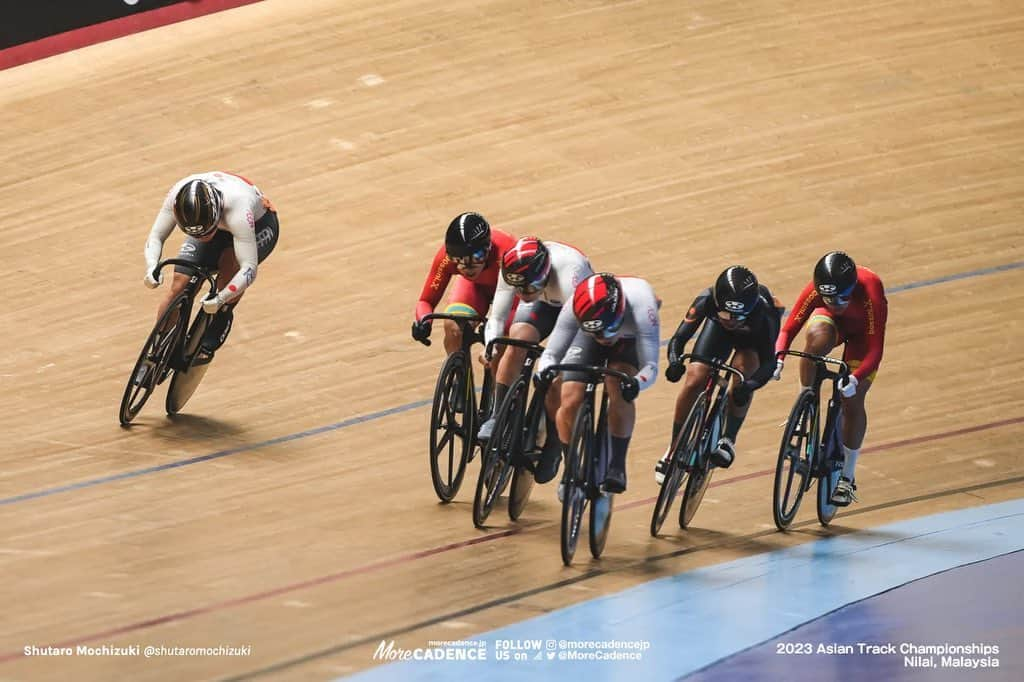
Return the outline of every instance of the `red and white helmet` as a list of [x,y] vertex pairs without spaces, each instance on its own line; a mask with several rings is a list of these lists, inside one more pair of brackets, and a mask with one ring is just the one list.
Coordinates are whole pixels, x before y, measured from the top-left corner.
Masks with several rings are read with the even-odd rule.
[[583,331],[608,338],[613,336],[620,330],[625,314],[625,296],[620,281],[611,273],[599,273],[590,276],[578,285],[574,293],[573,306],[574,313]]
[[504,253],[502,261],[502,276],[506,283],[518,289],[526,291],[537,291],[542,289],[546,286],[550,273],[551,265],[549,252],[547,248],[538,238],[528,236],[518,240],[515,245]]

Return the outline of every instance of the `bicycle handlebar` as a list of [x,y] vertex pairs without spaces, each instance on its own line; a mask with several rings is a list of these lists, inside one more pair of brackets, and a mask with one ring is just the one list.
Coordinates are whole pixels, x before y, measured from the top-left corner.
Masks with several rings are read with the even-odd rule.
[[510,337],[495,337],[486,345],[485,356],[488,360],[491,358],[494,346],[498,344],[508,346],[513,346],[526,349],[528,354],[535,358],[540,356],[544,351],[544,347],[539,344]]
[[736,376],[741,383],[745,378],[741,372],[729,364],[718,359],[697,354],[691,353],[686,353],[679,357],[679,363],[688,359],[692,361],[697,361],[708,365],[715,369],[720,369]]
[[209,283],[212,293],[216,293],[216,281],[212,274],[205,268],[185,259],[175,258],[168,258],[158,263],[153,272],[153,278],[158,281],[160,270],[169,265],[180,266],[190,270],[195,274],[201,277]]
[[844,361],[839,359],[792,350],[787,350],[783,354],[806,358],[810,359],[820,364],[834,364],[840,366],[840,376],[845,376],[849,375],[850,371],[849,365]]
[[549,383],[553,380],[555,375],[560,372],[582,372],[588,374],[593,383],[597,382],[597,377],[608,376],[613,376],[623,381],[630,381],[634,378],[626,373],[605,367],[583,364],[569,363],[567,364],[556,364],[549,367],[543,373],[542,378],[545,382]]
[[471,324],[482,323],[487,320],[476,315],[458,315],[447,313],[431,313],[421,317],[420,323],[435,319],[442,319],[454,321],[464,327]]

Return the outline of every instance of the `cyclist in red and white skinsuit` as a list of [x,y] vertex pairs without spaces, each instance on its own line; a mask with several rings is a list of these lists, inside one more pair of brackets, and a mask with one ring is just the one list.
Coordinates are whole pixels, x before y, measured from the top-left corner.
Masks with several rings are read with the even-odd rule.
[[[775,353],[780,354],[789,349],[795,334],[809,321],[804,352],[824,356],[840,344],[845,344],[843,358],[852,370],[849,380],[839,385],[843,396],[842,413],[842,439],[845,458],[843,470],[832,499],[833,504],[844,506],[856,500],[854,478],[856,462],[866,431],[865,397],[876,377],[883,353],[887,311],[887,302],[882,281],[872,270],[857,266],[847,254],[836,251],[827,254],[819,260],[815,268],[813,280],[804,287],[778,336]],[[800,374],[803,388],[812,385],[815,374],[815,364],[807,359],[801,359]],[[776,380],[781,375],[783,360],[779,354],[775,376]]]
[[[413,339],[428,345],[432,321],[422,322],[423,317],[434,312],[453,276],[457,275],[445,312],[450,314],[485,317],[495,293],[499,276],[501,255],[515,244],[515,238],[506,232],[491,229],[487,221],[477,213],[467,212],[459,215],[448,226],[444,244],[436,253],[416,306],[412,332]],[[461,348],[461,328],[455,323],[446,319],[444,326],[445,331],[444,346],[449,354]]]
[[[559,327],[564,335],[572,334],[575,327],[571,301],[577,285],[594,272],[586,256],[574,247],[554,241],[542,241],[534,237],[523,237],[505,252],[502,263],[502,278],[498,283],[490,317],[485,328],[485,343],[502,334],[507,327],[510,337],[536,343],[551,335],[554,342],[559,343],[552,331]],[[481,440],[489,438],[494,427],[496,414],[509,388],[521,370],[526,356],[526,350],[510,345],[500,359],[495,358],[490,361],[496,380],[492,415],[482,424],[478,436]],[[543,472],[557,462],[559,451],[554,418],[558,408],[560,386],[546,394],[547,420],[542,426],[546,439],[537,477],[537,482],[546,483]]]
[[[234,309],[246,289],[255,280],[258,266],[273,250],[279,238],[279,223],[273,206],[257,187],[245,178],[227,172],[209,172],[191,175],[177,182],[168,193],[152,227],[145,245],[146,272],[143,283],[154,289],[163,281],[153,279],[153,271],[161,258],[164,243],[177,225],[188,236],[180,248],[178,257],[217,272],[217,296],[202,302],[203,311],[213,316],[200,345],[207,361],[225,340],[230,327]],[[177,265],[168,294],[160,304],[158,318],[188,283],[192,272]]]
[[[574,291],[572,318],[560,318],[544,352],[537,364],[536,371],[540,376],[551,365],[564,363],[608,366],[631,376],[627,383],[608,377],[605,381],[605,389],[610,400],[608,412],[611,452],[604,488],[607,492],[622,493],[626,488],[626,457],[636,418],[636,408],[633,403],[640,391],[652,386],[657,379],[660,336],[659,300],[648,281],[632,276],[616,277],[609,273],[597,273],[583,280]],[[576,415],[585,398],[585,375],[577,372],[565,372],[563,376],[559,410],[556,418],[562,453],[566,453]],[[556,473],[560,459],[554,463]]]

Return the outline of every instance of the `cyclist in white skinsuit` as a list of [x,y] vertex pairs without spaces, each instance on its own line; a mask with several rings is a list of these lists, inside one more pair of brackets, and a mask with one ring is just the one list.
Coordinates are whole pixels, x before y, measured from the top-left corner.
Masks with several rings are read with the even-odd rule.
[[[164,243],[177,225],[188,235],[177,256],[217,272],[218,295],[202,302],[203,311],[213,316],[201,343],[206,362],[223,342],[229,330],[234,308],[245,290],[255,279],[258,266],[276,246],[279,234],[279,222],[272,204],[255,185],[240,176],[224,172],[210,172],[191,175],[175,183],[167,195],[150,231],[145,247],[146,272],[143,283],[154,289],[163,281],[153,278],[153,271],[161,258]],[[192,273],[177,265],[170,290],[159,306],[158,317],[186,286]]]
[[[609,397],[609,424],[612,450],[604,487],[608,492],[621,493],[626,489],[625,460],[635,421],[634,400],[640,391],[652,386],[657,379],[660,341],[659,300],[650,284],[643,279],[628,276],[616,277],[608,273],[599,273],[588,278],[578,286],[574,294],[572,319],[560,320],[537,366],[538,375],[553,364],[566,363],[606,366],[631,375],[629,383],[609,377],[604,381]],[[556,421],[563,454],[567,448],[576,414],[585,396],[585,374],[567,371],[563,376],[559,410]],[[554,464],[555,473],[559,463],[557,459]]]
[[[571,326],[573,316],[570,301],[577,285],[594,272],[587,257],[574,247],[554,241],[542,241],[534,237],[523,237],[502,255],[502,277],[498,282],[489,319],[484,329],[485,343],[503,334],[510,314],[514,314],[508,333],[513,338],[538,343],[549,336],[560,324],[564,330]],[[498,408],[521,369],[526,355],[525,349],[509,346],[500,358],[490,360],[491,365],[497,364],[495,396],[491,417],[481,425],[477,436],[482,439],[490,438]],[[558,406],[558,391],[549,391],[546,402],[549,424],[543,424],[539,440],[554,432],[554,419]],[[557,457],[557,438],[551,436],[546,443],[545,454],[547,458]]]

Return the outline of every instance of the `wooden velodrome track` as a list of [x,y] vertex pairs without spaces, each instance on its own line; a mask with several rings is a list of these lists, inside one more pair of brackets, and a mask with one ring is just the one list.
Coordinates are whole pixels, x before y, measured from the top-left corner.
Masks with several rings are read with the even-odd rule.
[[[520,524],[496,510],[490,532],[474,530],[469,516],[476,462],[455,504],[439,506],[429,484],[425,446],[429,399],[442,352],[411,342],[408,322],[430,258],[450,218],[462,210],[481,210],[497,227],[575,243],[602,269],[644,275],[663,298],[663,336],[668,337],[693,295],[727,264],[744,262],[790,306],[821,253],[839,247],[881,274],[891,293],[886,357],[869,401],[870,428],[858,476],[862,502],[836,520],[834,533],[1024,495],[1022,352],[1024,164],[1024,20],[1014,2],[689,2],[333,0],[270,0],[0,72],[2,310],[0,314],[0,577],[0,679],[326,679],[373,665],[372,652],[384,636],[406,647],[467,636],[660,576],[821,536],[806,506],[799,529],[784,536],[771,526],[769,474],[796,383],[795,370],[757,395],[733,469],[720,473],[690,531],[649,538],[653,465],[663,447],[676,388],[662,379],[640,398],[626,493],[619,500],[605,559],[592,563],[582,547],[573,568],[560,565],[554,486],[538,487]],[[117,427],[116,408],[129,369],[152,322],[158,295],[143,288],[142,242],[167,187],[188,172],[224,168],[250,177],[276,202],[282,221],[282,240],[240,309],[232,336],[182,417],[163,416],[161,389],[129,431]],[[74,645],[252,645],[247,657],[23,657],[23,646]]]

